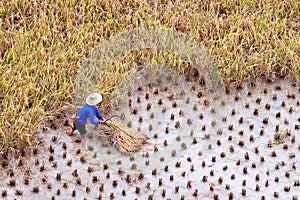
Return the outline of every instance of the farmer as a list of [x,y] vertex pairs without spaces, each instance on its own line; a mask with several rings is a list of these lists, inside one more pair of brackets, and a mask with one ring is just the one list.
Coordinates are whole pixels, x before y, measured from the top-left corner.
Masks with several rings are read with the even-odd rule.
[[[69,124],[71,127],[69,131],[67,133],[68,136],[72,136],[74,131],[77,130],[83,136],[86,132],[86,123],[88,118],[92,125],[93,124],[97,125],[106,122],[106,119],[102,116],[98,110],[97,111],[96,105],[102,102],[102,98],[101,94],[97,93],[91,93],[86,99],[86,103],[82,108],[77,111],[77,118],[73,119],[74,120],[69,120]],[[99,119],[97,120],[94,119],[95,115]]]

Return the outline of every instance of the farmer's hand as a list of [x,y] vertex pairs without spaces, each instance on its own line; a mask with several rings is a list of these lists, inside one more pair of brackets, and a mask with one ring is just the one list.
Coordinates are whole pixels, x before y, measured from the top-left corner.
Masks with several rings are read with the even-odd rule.
[[103,118],[103,119],[100,120],[100,124],[102,124],[106,123],[107,120]]

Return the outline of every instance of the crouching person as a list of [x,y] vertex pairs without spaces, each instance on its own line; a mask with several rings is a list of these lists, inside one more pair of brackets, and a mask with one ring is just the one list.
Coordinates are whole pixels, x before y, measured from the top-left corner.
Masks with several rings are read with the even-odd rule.
[[[86,99],[86,103],[82,108],[77,111],[77,117],[74,119],[69,121],[69,125],[71,126],[70,130],[67,133],[68,136],[72,136],[77,131],[82,135],[86,134],[86,127],[87,119],[89,119],[90,123],[96,125],[101,124],[106,122],[106,120],[100,113],[96,107],[96,105],[102,102],[102,98],[101,94],[97,93],[91,93]],[[95,117],[99,119],[95,121]]]

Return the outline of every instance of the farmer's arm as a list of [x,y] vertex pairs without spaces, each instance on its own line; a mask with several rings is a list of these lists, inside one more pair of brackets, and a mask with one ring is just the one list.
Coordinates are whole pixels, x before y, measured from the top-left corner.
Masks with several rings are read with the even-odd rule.
[[94,119],[94,113],[92,109],[90,111],[89,109],[88,115],[89,119],[92,124],[100,124],[100,121]]
[[96,107],[95,105],[94,110],[97,118],[99,119],[106,120],[104,118],[100,113]]

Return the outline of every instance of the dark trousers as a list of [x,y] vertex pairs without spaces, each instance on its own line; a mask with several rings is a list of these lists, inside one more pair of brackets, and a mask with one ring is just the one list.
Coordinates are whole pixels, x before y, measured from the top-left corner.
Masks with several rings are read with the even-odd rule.
[[73,130],[77,130],[81,133],[79,134],[86,134],[86,125],[79,124],[77,121],[77,119],[74,124],[74,126]]

